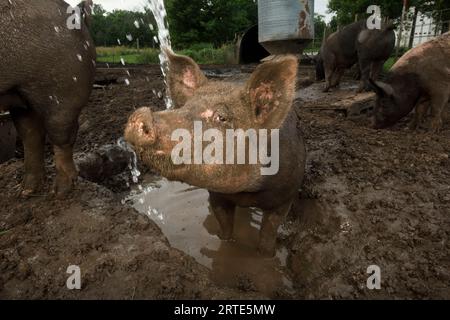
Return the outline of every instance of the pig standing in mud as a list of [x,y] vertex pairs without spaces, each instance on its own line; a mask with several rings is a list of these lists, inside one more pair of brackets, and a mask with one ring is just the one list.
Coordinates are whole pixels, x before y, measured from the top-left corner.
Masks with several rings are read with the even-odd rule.
[[420,125],[430,106],[432,115],[431,130],[435,132],[439,131],[442,125],[443,116],[450,97],[450,33],[446,33],[409,51],[397,61],[388,74],[385,83],[371,80],[371,84],[377,95],[377,99],[375,107],[375,128],[385,128],[393,125],[416,108],[414,119],[410,127],[414,129]]
[[[44,177],[44,144],[47,135],[54,148],[57,173],[55,187],[56,195],[62,195],[70,191],[77,174],[73,159],[73,146],[75,142],[78,128],[78,118],[82,108],[87,104],[93,83],[95,70],[95,49],[85,22],[81,21],[80,28],[68,29],[68,22],[71,16],[67,14],[68,4],[61,0],[44,0],[40,1],[18,0],[0,0],[0,111],[10,111],[17,130],[23,141],[25,152],[25,171],[22,194],[29,195],[38,192]],[[85,5],[84,10],[88,9],[90,5]],[[83,15],[86,20],[88,11]]]
[[355,63],[359,64],[361,75],[361,82],[359,92],[369,89],[369,78],[377,79],[386,61],[390,56],[395,46],[395,36],[393,24],[388,24],[381,30],[368,30],[366,20],[351,24],[336,32],[330,35],[323,43],[319,54],[316,60],[316,76],[317,80],[326,80],[326,86],[323,92],[327,92],[332,88],[337,87],[346,69],[350,69]]
[[[236,206],[243,207],[259,207],[265,212],[260,233],[260,251],[270,255],[275,253],[278,228],[288,212],[302,184],[305,167],[305,146],[297,128],[297,118],[292,107],[294,96],[298,65],[297,59],[291,55],[264,63],[257,68],[245,86],[225,82],[208,81],[196,63],[190,58],[168,53],[170,69],[168,81],[175,105],[178,109],[154,113],[148,108],[143,108],[135,112],[130,118],[125,131],[125,139],[132,144],[142,160],[149,166],[155,169],[168,179],[180,181],[209,190],[210,196],[210,205],[222,229],[221,239],[230,240],[233,234],[234,215]],[[239,164],[235,161],[226,164],[220,163],[186,164],[176,165],[171,154],[179,141],[172,136],[174,131],[181,129],[195,136],[195,122],[205,129],[213,129],[224,135],[229,130],[243,129],[242,131],[266,129],[268,131],[279,130],[279,139],[275,139],[270,133],[269,153],[279,155],[279,161],[273,157],[271,164]],[[269,175],[261,174],[269,165],[277,169]],[[249,158],[249,144],[244,136],[245,157]],[[233,154],[239,148],[233,143]],[[189,158],[196,157],[196,150]]]

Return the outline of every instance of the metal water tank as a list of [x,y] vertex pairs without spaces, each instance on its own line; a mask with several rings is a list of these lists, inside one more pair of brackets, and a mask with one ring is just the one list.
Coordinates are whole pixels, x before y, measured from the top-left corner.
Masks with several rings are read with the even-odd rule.
[[272,55],[289,53],[296,54],[301,54],[314,37],[314,0],[258,0],[258,17],[259,41]]

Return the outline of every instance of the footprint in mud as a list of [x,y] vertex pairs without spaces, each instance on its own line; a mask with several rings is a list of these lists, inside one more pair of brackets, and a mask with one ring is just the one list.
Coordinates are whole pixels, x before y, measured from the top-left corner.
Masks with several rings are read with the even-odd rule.
[[234,241],[222,241],[218,238],[219,226],[216,219],[209,209],[208,192],[179,182],[170,182],[165,179],[147,176],[145,182],[146,188],[129,196],[127,200],[132,202],[136,210],[147,215],[158,225],[173,247],[178,249],[193,257],[198,262],[211,270],[211,279],[219,285],[237,288],[244,291],[256,291],[271,296],[280,292],[292,293],[292,283],[287,274],[286,263],[288,252],[286,248],[280,247],[275,258],[267,258],[260,255],[257,250],[260,224],[262,220],[262,213],[255,209],[237,208],[234,231]]

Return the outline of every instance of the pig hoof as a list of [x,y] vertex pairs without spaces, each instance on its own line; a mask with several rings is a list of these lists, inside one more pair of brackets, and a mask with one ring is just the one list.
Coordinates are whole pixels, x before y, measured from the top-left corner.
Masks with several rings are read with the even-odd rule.
[[231,241],[232,239],[232,234],[226,234],[220,233],[218,236],[220,240],[225,241]]
[[440,132],[441,128],[441,126],[437,124],[432,124],[430,127],[430,133],[433,134],[438,134]]
[[66,199],[73,189],[73,187],[71,186],[65,186],[67,185],[61,186],[55,185],[53,193],[56,199],[58,199],[62,200]]
[[431,133],[435,134],[439,133],[442,127],[442,122],[440,118],[433,118],[430,124],[430,129]]
[[22,186],[19,189],[18,195],[22,198],[28,198],[37,194],[38,190],[40,190],[42,186],[43,177],[39,175],[40,176],[31,175],[31,174],[25,176]]
[[415,122],[411,122],[408,127],[409,127],[410,130],[414,131],[418,131],[420,126],[416,123],[418,122],[413,121]]
[[70,178],[68,182],[66,179],[59,179],[57,178],[53,191],[54,196],[58,199],[62,199],[60,200],[66,199],[68,195],[72,192],[74,185],[74,180],[71,179]]
[[260,244],[258,248],[259,253],[262,255],[266,257],[274,257],[276,253],[276,246],[274,245],[268,245]]

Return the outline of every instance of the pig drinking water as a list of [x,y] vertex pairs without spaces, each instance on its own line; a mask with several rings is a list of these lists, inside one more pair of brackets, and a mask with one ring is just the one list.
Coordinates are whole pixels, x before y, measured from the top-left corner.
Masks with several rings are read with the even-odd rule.
[[359,64],[361,76],[360,92],[369,89],[369,78],[376,79],[381,71],[386,60],[390,57],[395,45],[395,35],[392,24],[388,24],[380,30],[371,30],[367,29],[367,22],[364,20],[349,25],[338,31],[330,35],[323,43],[319,54],[316,60],[316,78],[319,80],[326,80],[325,92],[339,85],[341,79],[346,69],[350,69],[355,63]]
[[415,108],[415,117],[410,126],[414,129],[420,125],[430,106],[432,115],[431,130],[435,132],[441,129],[444,112],[450,97],[450,33],[446,33],[409,51],[397,61],[388,74],[385,82],[371,80],[371,84],[377,95],[377,99],[375,107],[375,128],[385,128],[393,125],[408,114]]
[[95,49],[84,20],[87,16],[89,6],[84,6],[84,13],[78,28],[69,29],[70,20],[76,20],[72,12],[67,14],[68,4],[61,0],[43,0],[39,1],[19,0],[0,0],[0,111],[10,111],[17,130],[23,141],[25,152],[25,171],[22,195],[28,195],[38,191],[44,177],[44,143],[47,136],[54,148],[56,167],[57,172],[55,190],[58,195],[66,194],[71,188],[77,173],[73,160],[72,148],[76,138],[78,126],[78,117],[82,108],[87,104],[94,78]]
[[[221,227],[221,238],[228,240],[233,236],[234,215],[236,206],[243,207],[259,207],[264,213],[260,234],[260,250],[271,255],[275,254],[277,230],[290,208],[303,181],[305,165],[305,148],[303,140],[297,129],[297,118],[292,107],[298,66],[297,58],[290,56],[276,59],[259,66],[245,85],[207,80],[199,68],[191,58],[168,53],[170,69],[168,81],[175,105],[178,109],[154,113],[148,108],[143,108],[135,112],[130,118],[125,131],[125,138],[135,149],[140,158],[149,166],[155,169],[168,179],[180,181],[209,190],[210,195],[210,205]],[[195,158],[202,157],[197,150],[187,156],[187,160],[194,160],[179,164],[174,164],[173,153],[179,142],[179,133],[189,134],[188,146],[194,145],[194,149],[207,146],[203,156],[214,142],[220,146],[220,134],[226,138],[231,130],[238,133],[239,129],[247,133],[251,131],[260,132],[268,131],[269,149],[272,156],[271,163],[239,163],[228,158],[228,148],[225,162],[225,152],[216,147],[213,162],[195,164]],[[251,158],[250,143],[245,143],[251,137],[250,132],[244,140],[244,154],[246,159]],[[195,132],[200,125],[205,132],[203,136],[209,143],[198,141],[199,134]],[[231,146],[232,152],[238,151],[238,142]],[[261,135],[258,141],[265,141]],[[272,134],[278,132],[278,137]]]

